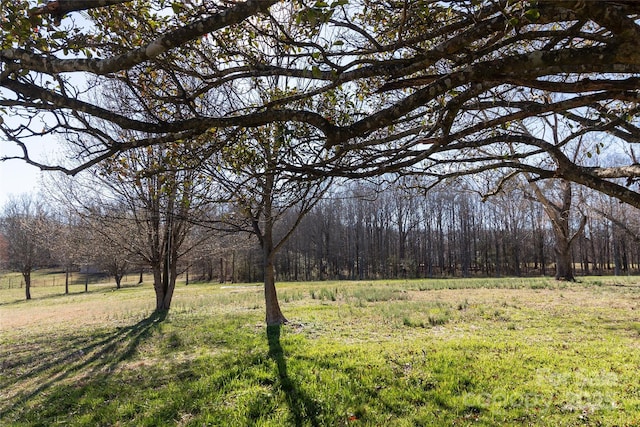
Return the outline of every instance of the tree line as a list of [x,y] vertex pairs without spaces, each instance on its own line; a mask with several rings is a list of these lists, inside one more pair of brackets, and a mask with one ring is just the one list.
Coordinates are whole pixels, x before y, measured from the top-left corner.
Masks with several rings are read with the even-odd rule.
[[[556,276],[557,262],[555,248],[556,243],[551,224],[540,203],[518,191],[485,201],[479,193],[453,186],[418,194],[398,188],[389,188],[380,193],[375,189],[359,183],[320,201],[302,221],[277,258],[276,271],[280,281],[389,279],[455,277]],[[587,223],[570,246],[571,276],[576,275],[638,274],[640,270],[640,224],[637,219],[638,211],[611,201],[593,200],[597,207],[581,203],[581,209],[587,213]],[[191,276],[211,280],[251,282],[262,280],[256,251],[248,247],[222,249],[217,257],[195,260]],[[572,212],[572,228],[579,229],[580,213]],[[623,223],[614,218],[624,218]]]
[[[315,204],[299,222],[274,259],[274,278],[280,281],[394,279],[449,277],[483,277],[557,275],[556,243],[551,221],[540,202],[523,186],[485,200],[472,186],[460,181],[426,191],[422,188],[410,188],[406,182],[382,183],[359,181],[339,184]],[[21,271],[26,285],[26,297],[30,298],[30,271],[44,267],[56,267],[70,273],[83,269],[110,275],[118,289],[124,276],[146,271],[153,273],[153,254],[167,244],[140,236],[140,231],[150,213],[135,212],[121,201],[103,209],[48,204],[33,197],[24,196],[7,202],[0,217],[1,236],[0,261],[3,268]],[[165,255],[176,258],[171,267],[174,277],[181,276],[188,281],[255,282],[264,280],[264,259],[259,245],[247,231],[220,226],[229,222],[224,219],[237,207],[217,201],[206,204],[207,216],[178,219],[190,224],[188,232],[181,234],[174,250]],[[636,209],[588,192],[580,192],[580,208],[569,212],[571,228],[579,231],[570,248],[571,269],[577,274],[637,274],[640,270],[640,216]],[[274,228],[276,237],[287,233],[298,219],[294,210],[286,210]]]

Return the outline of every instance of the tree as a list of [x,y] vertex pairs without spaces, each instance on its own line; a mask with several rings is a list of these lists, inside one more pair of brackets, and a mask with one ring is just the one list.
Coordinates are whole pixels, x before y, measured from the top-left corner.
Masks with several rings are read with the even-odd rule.
[[31,300],[31,274],[34,268],[47,264],[48,254],[46,242],[42,241],[46,225],[46,214],[43,205],[25,194],[18,199],[10,199],[5,206],[0,224],[2,234],[7,243],[8,266],[20,272],[24,280],[26,300]]
[[84,257],[114,276],[117,288],[129,265],[142,263],[150,266],[153,274],[157,311],[164,311],[170,308],[177,277],[179,272],[178,266],[181,259],[205,237],[189,240],[188,236],[194,224],[198,223],[206,207],[207,184],[200,179],[201,174],[193,168],[179,166],[178,157],[183,156],[187,146],[175,146],[165,148],[151,147],[130,151],[116,159],[108,160],[72,182],[73,186],[65,187],[63,196],[68,206],[72,207],[82,219],[90,239],[84,247]]
[[[506,172],[525,171],[539,179],[558,177],[602,192],[634,206],[640,206],[640,194],[633,180],[640,177],[640,166],[630,157],[612,165],[587,165],[568,157],[561,146],[513,132],[510,123],[552,113],[564,115],[576,125],[575,135],[609,133],[615,142],[608,150],[621,150],[638,139],[637,83],[640,70],[640,55],[636,47],[640,29],[635,18],[640,11],[639,2],[626,0],[587,2],[581,0],[414,2],[342,0],[323,2],[252,0],[241,2],[174,2],[170,11],[166,2],[55,0],[30,12],[26,2],[5,2],[0,38],[0,106],[23,121],[2,124],[2,132],[20,148],[17,157],[46,169],[59,169],[71,174],[136,147],[166,144],[202,135],[212,129],[256,128],[278,122],[295,122],[307,125],[324,141],[325,153],[316,163],[304,166],[310,174],[324,175],[369,176],[392,172],[427,174],[435,179],[492,169]],[[76,143],[88,140],[79,135],[99,136],[74,166],[41,163],[29,157],[29,138],[53,134],[76,135]],[[117,105],[104,106],[92,89],[112,81],[126,85],[140,104],[137,114],[123,114]],[[318,108],[319,102],[304,103],[300,100],[315,100],[337,90],[345,91],[358,100],[356,112],[338,122]],[[295,89],[278,98],[260,98],[252,88],[256,78],[278,76],[296,79]],[[83,8],[92,25],[64,17]],[[540,155],[554,157],[553,169],[536,165]],[[229,98],[243,98],[249,101],[240,109],[230,108]],[[123,141],[117,129],[137,132],[136,136]],[[505,144],[519,144],[516,153],[503,150]],[[278,25],[285,17],[292,25]]]
[[[542,205],[545,213],[550,220],[555,241],[554,249],[556,261],[556,268],[555,279],[560,280],[574,281],[572,248],[576,238],[580,236],[586,224],[587,218],[583,213],[574,233],[571,229],[571,222],[573,198],[573,187],[570,181],[562,179],[546,179],[546,190],[527,172],[523,172],[522,176],[527,180],[527,186],[531,191],[534,199]],[[555,115],[546,115],[540,119],[540,123],[549,129],[553,146],[566,146],[565,151],[572,151],[572,156],[574,163],[586,151],[588,159],[593,156],[590,151],[584,150],[582,134],[577,137],[566,128],[571,129],[571,122],[568,126]],[[534,136],[527,126],[520,122],[519,126],[525,136],[539,140],[543,138]],[[516,175],[512,174],[499,181],[499,187],[503,186],[505,181]],[[558,158],[552,158],[556,165],[561,162]],[[568,138],[562,138],[562,133],[569,133]],[[601,143],[597,143],[595,147],[598,153]],[[546,159],[541,159],[538,164],[544,164]],[[514,154],[517,150],[512,145],[511,149]],[[546,129],[538,130],[544,135]]]
[[57,262],[65,268],[65,294],[69,294],[69,276],[75,266],[82,265],[97,269],[114,278],[118,290],[121,286],[121,281],[132,262],[140,261],[133,249],[133,243],[136,238],[137,229],[120,202],[112,198],[114,194],[107,198],[101,191],[109,192],[94,175],[87,175],[74,179],[58,173],[48,175],[44,184],[50,204],[57,213],[55,217],[56,225],[51,233],[51,248]]
[[141,232],[129,211],[121,209],[125,204],[121,203],[110,206],[95,207],[90,211],[92,215],[85,215],[85,219],[93,246],[90,258],[95,265],[115,280],[117,290],[121,288],[122,279],[134,263],[140,259],[135,247],[137,233]]
[[556,201],[552,200],[549,190],[546,195],[539,186],[532,182],[530,184],[535,196],[536,200],[541,203],[551,223],[555,241],[554,251],[556,256],[556,269],[555,278],[558,280],[574,281],[572,247],[575,240],[582,232],[586,224],[587,217],[582,215],[578,225],[574,232],[571,231],[571,219],[573,199],[572,185],[568,181],[556,181],[557,192]]
[[69,209],[63,214],[59,213],[53,217],[51,226],[48,231],[49,237],[49,248],[56,262],[64,267],[65,275],[65,294],[69,294],[70,276],[73,270],[83,259],[87,259],[86,253],[88,248],[86,236],[86,227],[83,226],[80,216],[76,214],[73,210]]
[[[208,173],[220,187],[220,201],[229,202],[234,206],[219,219],[231,231],[241,231],[255,235],[262,251],[262,262],[267,326],[281,324],[288,322],[280,309],[275,284],[275,259],[278,252],[296,229],[303,218],[320,199],[330,185],[330,180],[314,180],[306,179],[281,169],[282,164],[292,162],[304,152],[307,141],[303,130],[289,127],[283,124],[275,124],[270,127],[247,131],[241,135],[236,135],[237,143],[233,149],[224,150],[216,156],[214,160],[206,163],[213,166],[208,169]],[[286,223],[283,219],[290,219]]]
[[177,167],[176,158],[180,156],[180,149],[175,146],[173,150],[156,147],[147,147],[122,156],[116,161],[105,163],[102,182],[108,189],[108,196],[114,196],[118,201],[115,212],[121,215],[115,217],[108,212],[101,217],[107,223],[114,218],[119,224],[123,221],[133,226],[135,238],[131,242],[131,235],[123,234],[109,234],[110,238],[122,249],[139,257],[152,268],[156,298],[156,311],[164,311],[170,308],[178,272],[178,262],[190,248],[184,244],[193,224],[197,222],[199,212],[203,209],[205,204],[198,196],[207,192],[202,186],[202,181],[198,179],[199,172],[192,168]]

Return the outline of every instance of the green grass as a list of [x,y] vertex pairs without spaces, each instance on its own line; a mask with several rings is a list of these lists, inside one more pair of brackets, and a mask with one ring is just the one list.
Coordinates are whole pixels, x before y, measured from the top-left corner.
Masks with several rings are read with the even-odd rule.
[[[259,284],[179,284],[172,309],[166,317],[153,315],[153,291],[149,285],[134,286],[133,282],[116,291],[111,283],[92,284],[86,294],[82,285],[73,286],[70,295],[62,295],[62,283],[32,288],[33,301],[23,301],[23,289],[0,285],[0,425],[241,426],[412,426],[416,425],[618,426],[640,426],[640,384],[636,376],[640,365],[640,278],[583,278],[579,283],[562,283],[547,279],[462,279],[402,281],[285,283],[278,286],[281,305],[291,324],[267,330],[263,323],[262,293]],[[45,284],[54,278],[43,275]]]

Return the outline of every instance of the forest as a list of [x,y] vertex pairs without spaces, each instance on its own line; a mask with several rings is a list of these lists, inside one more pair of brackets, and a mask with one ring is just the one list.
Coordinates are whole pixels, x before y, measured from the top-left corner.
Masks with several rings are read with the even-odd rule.
[[[303,216],[276,256],[275,273],[277,281],[403,279],[461,277],[554,276],[557,268],[556,237],[544,206],[526,186],[484,199],[471,183],[459,180],[427,190],[397,182],[354,181],[335,186]],[[118,203],[111,209],[60,205],[53,201],[48,205],[27,195],[11,200],[4,209],[1,221],[4,241],[16,241],[19,229],[23,231],[23,250],[5,244],[0,253],[2,268],[23,271],[29,262],[32,269],[52,267],[71,272],[88,271],[110,276],[118,287],[123,276],[148,271],[148,257],[138,238],[146,233],[148,224],[135,220],[136,215],[125,210],[126,203]],[[640,216],[636,209],[586,191],[573,195],[577,205],[569,212],[571,275],[632,275],[640,272]],[[260,247],[252,235],[228,218],[237,206],[216,201],[201,205],[209,214],[191,217],[189,230],[183,237],[176,265],[177,275],[188,281],[257,282],[264,280]],[[294,206],[280,212],[274,231],[277,241],[297,221]],[[17,226],[16,218],[22,218],[22,228]],[[30,225],[24,218],[33,218]]]

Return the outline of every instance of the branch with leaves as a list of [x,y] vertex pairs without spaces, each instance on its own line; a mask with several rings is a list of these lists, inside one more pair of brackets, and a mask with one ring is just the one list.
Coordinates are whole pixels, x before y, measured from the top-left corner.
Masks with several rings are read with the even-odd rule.
[[[460,164],[461,157],[477,164],[468,171],[501,165],[499,145],[520,138],[519,161],[546,155],[558,160],[552,173],[639,206],[640,195],[633,185],[638,176],[637,160],[614,165],[594,163],[599,159],[567,158],[561,146],[545,144],[541,134],[527,140],[510,125],[517,121],[535,121],[551,113],[569,118],[584,136],[615,138],[611,151],[638,142],[638,80],[640,76],[639,25],[640,3],[628,1],[591,2],[542,0],[537,2],[483,1],[390,3],[385,1],[280,2],[250,0],[230,3],[211,0],[172,7],[167,1],[95,2],[102,9],[85,9],[85,23],[72,19],[87,3],[58,0],[30,14],[24,6],[13,7],[1,25],[0,70],[0,107],[5,117],[19,117],[31,126],[56,119],[56,125],[37,132],[5,123],[0,126],[7,139],[23,149],[17,156],[43,167],[74,173],[136,147],[163,144],[199,137],[212,130],[227,129],[231,132],[283,123],[313,127],[317,162],[304,164],[307,173],[361,176],[389,173],[431,172],[432,165]],[[26,150],[26,141],[33,137],[103,136],[76,165],[63,167],[35,162]],[[287,79],[289,87],[276,96],[262,97],[262,89],[276,79]],[[94,90],[77,91],[78,86],[119,88],[108,103]],[[66,14],[59,24],[48,18]],[[540,167],[540,178],[552,172]],[[234,146],[233,138],[220,145]],[[121,139],[126,130],[131,139]],[[617,181],[627,177],[629,185]]]

